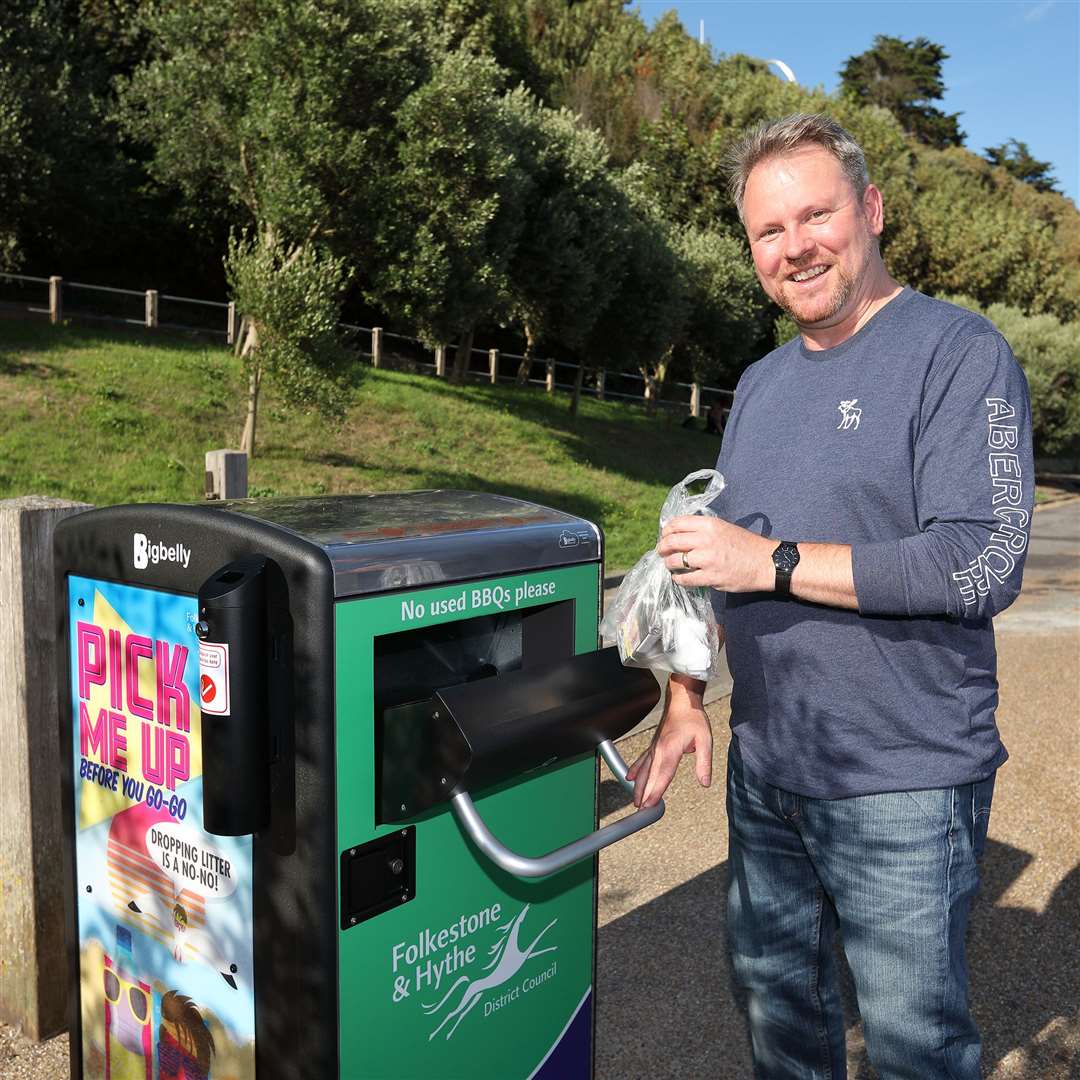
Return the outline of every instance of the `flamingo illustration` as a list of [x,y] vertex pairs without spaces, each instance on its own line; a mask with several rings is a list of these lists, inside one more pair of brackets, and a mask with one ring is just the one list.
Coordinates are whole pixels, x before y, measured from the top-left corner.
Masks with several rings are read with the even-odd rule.
[[168,903],[155,891],[146,890],[139,893],[126,904],[128,910],[137,915],[147,917],[167,939],[174,959],[178,963],[184,963],[189,952],[199,961],[217,971],[231,988],[237,989],[237,965],[222,958],[211,936],[206,932],[189,928],[188,915],[178,895]]
[[527,904],[513,921],[498,930],[500,937],[488,952],[494,957],[483,969],[491,974],[472,981],[467,975],[460,976],[438,1004],[421,1006],[428,1015],[438,1012],[448,1001],[462,983],[468,984],[457,1004],[429,1036],[430,1042],[452,1018],[455,1022],[444,1038],[449,1040],[461,1022],[487,991],[501,985],[511,979],[527,961],[537,956],[557,950],[557,946],[536,950],[536,947],[543,935],[555,925],[558,920],[554,918],[523,951],[518,942],[518,933],[531,905]]

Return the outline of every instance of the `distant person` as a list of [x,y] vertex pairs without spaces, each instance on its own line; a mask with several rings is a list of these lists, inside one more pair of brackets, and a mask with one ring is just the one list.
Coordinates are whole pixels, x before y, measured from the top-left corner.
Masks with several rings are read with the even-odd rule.
[[725,412],[721,402],[714,402],[707,413],[705,430],[707,434],[722,435],[725,424]]
[[[824,115],[796,115],[759,127],[733,152],[730,185],[763,290],[798,324],[799,335],[748,368],[738,383],[717,466],[729,483],[715,507],[721,517],[676,517],[664,530],[659,549],[682,585],[714,587],[733,678],[727,800],[730,833],[729,942],[737,980],[745,989],[757,1078],[845,1078],[845,1031],[832,947],[838,928],[852,969],[869,1058],[884,1079],[979,1078],[981,1041],[969,1007],[964,938],[997,770],[1008,758],[994,721],[998,694],[992,620],[1020,591],[1034,492],[1029,396],[1025,378],[1004,338],[985,318],[903,287],[889,275],[878,248],[884,220],[881,192],[869,182],[863,152],[846,131]],[[650,747],[630,769],[637,805],[654,805],[666,790],[683,753],[695,753],[698,780],[710,783],[712,738],[699,680],[671,676],[663,718]]]

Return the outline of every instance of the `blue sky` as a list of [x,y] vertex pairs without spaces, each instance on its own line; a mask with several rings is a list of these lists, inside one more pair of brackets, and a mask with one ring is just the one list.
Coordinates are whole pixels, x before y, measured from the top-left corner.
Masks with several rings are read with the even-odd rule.
[[1080,2],[1076,0],[929,0],[863,0],[856,2],[832,0],[639,0],[637,6],[647,24],[674,7],[687,31],[697,38],[703,18],[706,39],[716,53],[740,52],[765,59],[780,58],[792,68],[800,84],[836,90],[844,60],[870,47],[876,33],[910,39],[921,35],[943,46],[949,55],[942,69],[947,94],[937,106],[947,112],[960,112],[967,147],[977,154],[1012,137],[1026,142],[1036,159],[1051,161],[1061,189],[1076,203],[1080,194]]

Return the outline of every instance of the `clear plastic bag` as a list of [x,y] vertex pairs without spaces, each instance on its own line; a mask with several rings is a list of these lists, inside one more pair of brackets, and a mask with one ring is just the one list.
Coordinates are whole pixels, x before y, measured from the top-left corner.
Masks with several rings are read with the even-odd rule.
[[[709,589],[704,587],[683,587],[654,548],[645,554],[626,575],[602,620],[601,635],[605,645],[617,644],[623,665],[680,673],[704,680],[718,674],[719,635]],[[713,515],[710,505],[725,488],[723,476],[714,470],[699,470],[688,475],[668,493],[660,513],[660,529],[674,517],[696,514]],[[708,481],[705,491],[693,495],[686,489],[699,481]]]

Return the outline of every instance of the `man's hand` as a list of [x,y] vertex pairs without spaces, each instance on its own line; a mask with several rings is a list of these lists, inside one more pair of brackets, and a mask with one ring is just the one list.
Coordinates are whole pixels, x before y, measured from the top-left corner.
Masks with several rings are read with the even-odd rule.
[[[672,519],[664,528],[657,549],[677,583],[686,587],[707,586],[731,593],[775,591],[775,569],[771,556],[778,542],[775,538],[766,538],[718,518],[705,516],[683,516]],[[789,592],[797,598],[835,607],[858,610],[858,602],[854,582],[851,549],[850,545],[798,542],[800,561],[791,579]],[[684,570],[683,554],[692,570]]]
[[704,682],[674,673],[669,679],[663,716],[649,748],[628,768],[627,777],[635,783],[634,803],[638,808],[653,806],[662,798],[673,778],[683,754],[695,753],[695,773],[702,787],[711,785],[713,739],[710,724],[703,705]]
[[[676,581],[686,587],[706,586],[733,593],[772,590],[776,571],[771,558],[776,542],[716,517],[693,515],[674,518],[664,527],[657,551],[664,559],[665,565],[674,572]],[[687,571],[683,559],[683,553],[691,569]]]

